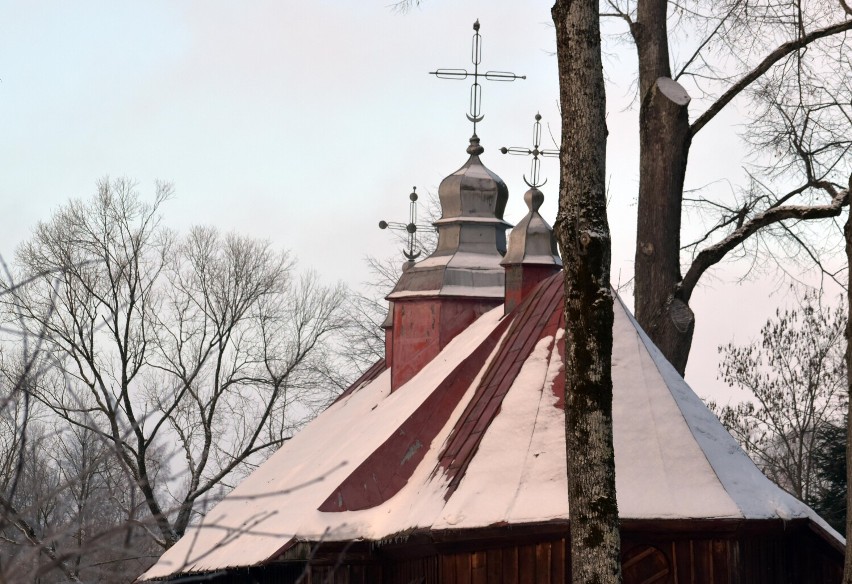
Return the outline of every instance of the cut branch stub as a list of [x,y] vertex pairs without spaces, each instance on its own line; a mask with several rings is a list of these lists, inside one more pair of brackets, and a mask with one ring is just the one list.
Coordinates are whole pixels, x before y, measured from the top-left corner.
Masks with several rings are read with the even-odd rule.
[[694,317],[685,302],[672,303],[672,293],[681,281],[680,264],[680,236],[682,196],[687,160],[691,137],[688,116],[689,93],[678,83],[667,77],[658,77],[646,96],[640,111],[640,163],[639,208],[643,210],[638,219],[635,264],[635,296],[637,320],[670,362],[683,374],[691,342]]
[[676,81],[667,77],[661,77],[656,80],[656,85],[655,89],[660,92],[674,105],[678,107],[684,107],[688,105],[691,99],[685,88]]

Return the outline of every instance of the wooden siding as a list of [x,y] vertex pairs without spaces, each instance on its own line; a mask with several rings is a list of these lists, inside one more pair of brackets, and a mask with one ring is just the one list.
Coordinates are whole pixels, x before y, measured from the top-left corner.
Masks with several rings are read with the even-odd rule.
[[[209,575],[204,581],[216,584],[266,583],[271,584],[566,584],[570,582],[570,560],[565,538],[549,536],[545,540],[527,535],[512,541],[480,541],[462,540],[434,545],[424,542],[391,544],[371,549],[365,541],[360,548],[350,547],[325,550],[309,561],[291,561]],[[694,536],[682,534],[673,537],[660,534],[624,534],[622,539],[624,584],[840,584],[842,577],[843,554],[808,528],[779,533],[721,534]]]
[[756,584],[766,582],[775,582],[787,584],[810,583],[816,584],[842,582],[842,555],[815,538],[803,538],[764,537],[744,539],[739,542],[739,549],[741,569],[740,573],[741,577],[735,584]]
[[560,540],[528,544],[480,551],[441,555],[441,577],[440,584],[565,584],[567,570],[564,538]]
[[[842,580],[842,555],[806,529],[795,533],[776,535],[758,535],[741,538],[727,536],[711,537],[680,537],[676,539],[625,537],[623,541],[624,584],[835,584]],[[553,541],[441,555],[441,584],[562,584],[570,582],[570,562],[564,538]],[[386,584],[397,582],[385,580]]]

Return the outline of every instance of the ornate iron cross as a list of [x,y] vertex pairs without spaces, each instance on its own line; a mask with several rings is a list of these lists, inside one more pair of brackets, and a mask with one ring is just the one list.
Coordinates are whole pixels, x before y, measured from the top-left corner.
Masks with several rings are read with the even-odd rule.
[[476,124],[485,117],[481,114],[481,86],[479,82],[480,78],[496,81],[513,81],[517,79],[526,79],[526,76],[519,76],[511,72],[497,71],[490,71],[483,73],[479,73],[478,68],[481,62],[481,36],[479,32],[480,26],[478,18],[473,25],[474,34],[472,38],[472,62],[475,68],[472,73],[464,69],[439,69],[429,73],[442,79],[462,80],[473,76],[473,83],[471,87],[470,97],[469,112],[466,116],[473,124],[473,133],[476,134]]
[[523,177],[525,183],[532,188],[537,188],[544,185],[547,179],[539,184],[540,163],[539,156],[546,157],[559,157],[560,150],[548,150],[540,149],[541,135],[541,117],[538,112],[535,116],[534,131],[534,145],[532,150],[520,147],[503,147],[499,149],[503,154],[524,155],[532,155],[533,159],[531,165],[531,182],[527,180],[525,174]]
[[400,231],[405,231],[407,234],[408,244],[408,248],[403,250],[403,254],[409,261],[413,261],[420,256],[422,252],[418,250],[419,244],[417,238],[417,234],[418,228],[423,228],[423,225],[417,226],[417,204],[418,196],[416,193],[416,187],[413,187],[412,193],[409,195],[410,203],[410,219],[408,224],[396,222],[388,222],[383,220],[379,222],[379,229],[389,229]]

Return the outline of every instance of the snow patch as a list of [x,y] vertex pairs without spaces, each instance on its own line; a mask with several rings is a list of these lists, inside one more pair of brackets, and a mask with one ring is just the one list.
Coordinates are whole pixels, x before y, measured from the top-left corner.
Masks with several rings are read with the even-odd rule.
[[[477,451],[457,489],[450,499],[439,520],[432,526],[436,529],[482,527],[501,522],[520,523],[567,517],[567,498],[564,435],[564,413],[555,407],[556,399],[551,390],[554,366],[549,358],[554,337],[547,337],[540,340],[523,365],[514,383],[505,397],[500,410],[486,431]],[[555,359],[559,360],[558,352],[554,351]]]

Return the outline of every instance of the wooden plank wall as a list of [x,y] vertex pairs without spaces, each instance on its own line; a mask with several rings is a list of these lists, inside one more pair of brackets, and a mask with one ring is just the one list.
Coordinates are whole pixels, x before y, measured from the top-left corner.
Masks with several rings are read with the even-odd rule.
[[669,582],[677,584],[739,584],[735,576],[735,569],[737,562],[737,548],[735,540],[717,539],[688,539],[671,541],[657,547],[667,556],[671,572],[668,580],[660,580],[660,582]]
[[441,577],[440,584],[566,584],[565,574],[568,573],[565,539],[472,552],[441,555]]
[[[842,554],[804,529],[796,533],[776,536],[764,535],[736,539],[720,538],[671,539],[627,537],[623,539],[624,584],[839,584],[842,579]],[[372,557],[340,562],[343,558],[329,558],[306,567],[305,562],[283,562],[211,576],[208,581],[212,584],[244,584],[252,581],[273,584],[569,584],[570,562],[564,538],[540,542],[444,552],[423,557]]]
[[415,584],[437,584],[440,582],[439,567],[439,559],[436,555],[419,559],[410,559],[388,563],[385,568],[384,578],[380,582]]
[[[791,536],[763,536],[745,539],[710,538],[639,542],[627,539],[623,542],[624,560],[624,584],[840,584],[842,577],[842,559],[806,532]],[[565,539],[548,542],[472,552],[441,555],[440,562],[441,584],[567,584],[570,558],[566,554]],[[407,584],[407,580],[385,580],[385,584]]]
[[[384,581],[383,572],[385,571],[380,564],[363,564],[359,563],[349,564],[344,563],[338,566],[320,565],[309,566],[295,583],[300,584],[377,584]],[[271,579],[269,584],[280,584]],[[265,579],[260,581],[266,583]]]
[[735,584],[761,584],[765,582],[776,582],[784,584],[833,584],[842,582],[842,555],[814,537],[807,537],[802,534],[795,537],[768,537],[743,539],[739,543],[741,577]]

